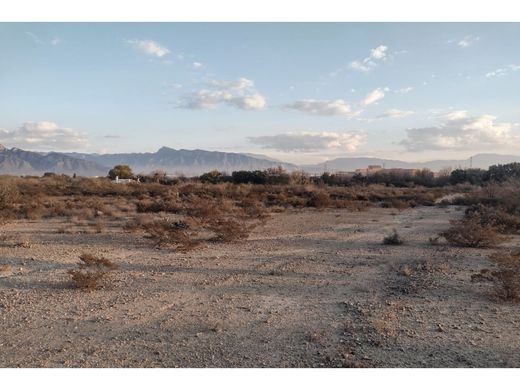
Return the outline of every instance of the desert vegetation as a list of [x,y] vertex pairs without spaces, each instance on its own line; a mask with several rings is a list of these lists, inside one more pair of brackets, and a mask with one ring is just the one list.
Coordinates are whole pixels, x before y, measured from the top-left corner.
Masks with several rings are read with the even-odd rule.
[[78,269],[68,271],[69,275],[70,275],[75,287],[85,290],[92,290],[100,288],[104,286],[108,279],[108,272],[117,269],[117,265],[105,257],[101,257],[88,253],[84,253],[80,255],[80,262],[78,265]]
[[[8,336],[20,333],[17,324],[30,317],[29,309],[42,302],[36,314],[56,306],[56,320],[72,340],[78,335],[74,326],[103,330],[88,336],[99,339],[111,354],[122,356],[122,365],[204,366],[227,365],[252,365],[265,360],[267,365],[351,367],[454,365],[485,365],[489,357],[464,338],[466,361],[434,359],[457,339],[460,322],[469,329],[480,314],[490,323],[504,307],[486,335],[502,329],[505,321],[517,317],[506,309],[520,301],[518,230],[520,226],[520,191],[514,167],[484,171],[460,171],[437,178],[424,171],[416,179],[387,176],[347,178],[340,175],[309,176],[302,172],[288,173],[280,169],[227,174],[213,171],[198,177],[170,177],[159,171],[145,176],[118,172],[117,176],[135,180],[117,184],[110,178],[87,178],[48,174],[41,177],[0,177],[0,252],[0,306]],[[149,356],[146,362],[127,360],[137,352]],[[272,350],[283,351],[283,361],[274,361]],[[90,355],[77,365],[97,364]],[[104,333],[106,323],[122,332]],[[186,347],[172,353],[169,342]],[[233,357],[251,352],[250,361]],[[75,356],[88,356],[74,345]],[[517,361],[513,355],[504,365],[514,365]],[[505,333],[501,342],[515,342]],[[256,329],[244,337],[243,329]],[[32,329],[47,329],[40,323]]]

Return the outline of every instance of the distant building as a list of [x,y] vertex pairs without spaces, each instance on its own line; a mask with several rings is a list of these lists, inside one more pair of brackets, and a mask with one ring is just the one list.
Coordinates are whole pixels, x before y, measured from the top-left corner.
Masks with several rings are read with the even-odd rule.
[[131,179],[120,179],[119,176],[116,176],[115,180],[112,180],[112,183],[121,184],[126,184],[130,183],[135,182],[139,183],[140,181],[138,177],[137,180]]
[[384,169],[383,172],[385,173],[402,176],[414,176],[418,174],[421,170],[419,169],[412,169],[396,168],[392,168],[390,169]]
[[383,167],[379,165],[370,165],[366,168],[356,169],[355,172],[356,174],[360,174],[363,176],[369,176],[374,174],[383,170]]
[[393,168],[386,169],[379,165],[370,165],[366,168],[356,169],[355,173],[364,176],[370,176],[379,173],[395,175],[400,176],[413,176],[417,175],[420,171],[420,169]]

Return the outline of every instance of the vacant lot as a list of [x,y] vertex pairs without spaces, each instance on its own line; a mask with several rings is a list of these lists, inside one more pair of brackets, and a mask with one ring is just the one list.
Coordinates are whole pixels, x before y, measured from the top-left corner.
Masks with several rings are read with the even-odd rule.
[[[64,218],[33,221],[15,220],[2,227],[2,243],[0,249],[0,366],[89,367],[257,367],[403,367],[520,366],[520,312],[516,305],[491,301],[487,284],[471,283],[471,275],[492,264],[487,256],[494,250],[449,247],[441,243],[433,246],[428,239],[449,227],[449,220],[463,216],[462,208],[431,206],[398,211],[392,208],[370,208],[363,211],[335,210],[288,211],[274,215],[255,229],[247,239],[232,243],[206,242],[194,251],[183,253],[169,249],[155,249],[141,232],[123,232],[119,226],[107,224],[100,233]],[[118,266],[104,290],[87,291],[73,288],[68,271],[76,268],[80,255],[85,252],[108,258]],[[382,245],[382,240],[395,228],[404,241],[403,245]],[[517,245],[514,240],[502,245]]]

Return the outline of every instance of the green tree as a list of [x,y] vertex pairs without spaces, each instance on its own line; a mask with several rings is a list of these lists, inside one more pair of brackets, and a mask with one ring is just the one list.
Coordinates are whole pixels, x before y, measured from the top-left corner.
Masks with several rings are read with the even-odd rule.
[[120,179],[130,179],[134,177],[134,175],[131,169],[128,165],[117,165],[109,171],[108,176],[110,179],[115,180],[117,176]]
[[216,184],[220,182],[224,175],[220,172],[218,170],[214,170],[203,174],[199,177],[200,181],[204,183],[209,183]]

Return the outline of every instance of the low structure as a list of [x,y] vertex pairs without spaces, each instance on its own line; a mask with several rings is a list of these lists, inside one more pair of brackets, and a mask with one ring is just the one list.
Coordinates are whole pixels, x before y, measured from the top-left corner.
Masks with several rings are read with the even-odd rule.
[[378,165],[370,165],[366,168],[356,169],[355,173],[364,176],[371,176],[378,173],[384,174],[388,174],[398,176],[415,176],[422,170],[418,169],[396,168],[392,168],[386,169]]
[[140,181],[138,177],[137,180],[131,179],[120,179],[119,176],[116,176],[115,180],[112,180],[112,183],[121,184],[126,184],[130,183],[135,182],[139,183]]
[[374,174],[383,170],[383,169],[384,168],[379,165],[370,165],[366,168],[356,169],[355,172],[356,174],[360,174],[363,176],[369,176]]

